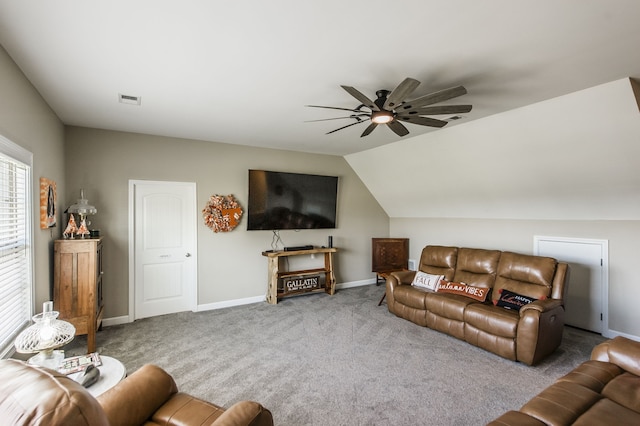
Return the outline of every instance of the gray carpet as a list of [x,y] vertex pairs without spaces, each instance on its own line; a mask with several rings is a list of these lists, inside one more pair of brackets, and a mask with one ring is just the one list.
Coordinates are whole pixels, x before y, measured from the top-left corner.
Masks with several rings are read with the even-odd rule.
[[[198,313],[181,313],[140,320],[130,324],[107,327],[97,334],[98,352],[121,359],[130,374],[145,363],[156,363],[174,376],[180,390],[225,407],[244,399],[257,400],[271,410],[278,425],[482,425],[510,409],[516,409],[556,379],[588,358],[593,347],[605,339],[597,335],[565,326],[563,345],[551,356],[535,367],[509,361],[444,334],[419,326],[390,314],[385,304],[377,306],[384,286],[370,285],[337,291],[334,296],[314,294],[286,299],[277,305],[263,303]],[[66,348],[68,356],[86,352],[86,338],[80,335]]]

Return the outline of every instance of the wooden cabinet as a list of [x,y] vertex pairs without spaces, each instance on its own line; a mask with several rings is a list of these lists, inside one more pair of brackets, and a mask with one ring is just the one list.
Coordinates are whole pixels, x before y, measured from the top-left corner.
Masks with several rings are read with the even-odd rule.
[[[376,273],[376,285],[379,285],[381,278],[384,282],[392,271],[399,271],[408,269],[409,246],[409,238],[372,238],[372,271]],[[385,291],[377,306],[381,305],[386,296]]]
[[53,291],[54,309],[60,312],[59,318],[69,322],[76,328],[76,335],[87,335],[88,354],[96,351],[96,331],[100,328],[103,316],[102,281],[103,272],[102,257],[103,238],[95,239],[78,239],[56,240],[54,244],[54,287]]
[[[271,251],[263,252],[262,255],[268,257],[268,286],[266,299],[269,304],[277,304],[279,298],[303,293],[324,291],[332,296],[335,292],[335,278],[333,268],[333,254],[338,250],[335,248],[313,248],[315,249],[287,251]],[[317,254],[324,254],[324,263],[323,267],[301,270],[288,271],[283,265],[289,256],[314,255]],[[314,277],[320,275],[324,275],[324,285],[314,286]],[[287,288],[286,281],[288,279],[296,284],[294,289]],[[306,281],[312,282],[308,285]],[[302,281],[299,283],[295,281]]]
[[378,274],[401,270],[408,269],[409,245],[409,238],[372,238],[372,271]]

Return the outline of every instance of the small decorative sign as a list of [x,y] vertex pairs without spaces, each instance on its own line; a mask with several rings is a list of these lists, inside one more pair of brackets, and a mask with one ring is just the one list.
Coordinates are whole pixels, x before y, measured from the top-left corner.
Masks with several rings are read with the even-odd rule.
[[283,279],[283,283],[285,288],[285,291],[308,290],[319,288],[320,284],[320,275],[315,275],[313,276],[308,276],[288,277]]

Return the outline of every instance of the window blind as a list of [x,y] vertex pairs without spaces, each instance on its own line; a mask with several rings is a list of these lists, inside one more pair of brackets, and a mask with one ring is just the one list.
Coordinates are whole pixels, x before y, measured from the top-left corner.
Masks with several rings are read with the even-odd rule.
[[31,180],[30,153],[28,165],[5,153],[15,154],[17,145],[10,146],[5,138],[0,138],[0,357],[4,357],[12,348],[15,337],[30,321],[32,313],[32,301],[31,216],[31,195],[30,184]]

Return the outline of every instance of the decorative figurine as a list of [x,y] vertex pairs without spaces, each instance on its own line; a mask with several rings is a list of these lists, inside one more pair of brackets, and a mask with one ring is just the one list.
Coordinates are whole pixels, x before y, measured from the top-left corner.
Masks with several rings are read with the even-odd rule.
[[65,238],[69,238],[73,239],[74,238],[74,234],[78,229],[73,214],[70,214],[69,221],[67,226],[64,231],[63,236]]
[[85,388],[89,387],[97,382],[100,377],[100,370],[92,364],[89,364],[84,371],[83,375],[79,379],[80,384]]
[[77,233],[77,234],[81,236],[81,238],[85,238],[86,236],[90,235],[90,232],[87,227],[86,220],[85,218],[82,218],[80,227],[78,228]]

